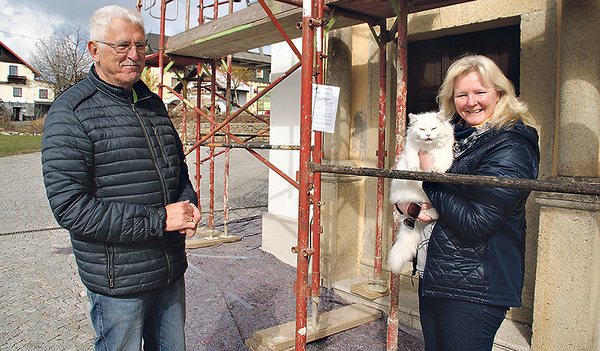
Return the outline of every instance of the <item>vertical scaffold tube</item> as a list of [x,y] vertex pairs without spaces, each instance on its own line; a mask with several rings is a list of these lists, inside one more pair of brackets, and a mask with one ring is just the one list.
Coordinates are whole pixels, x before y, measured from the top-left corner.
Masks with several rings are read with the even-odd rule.
[[[406,105],[407,83],[407,0],[399,0],[398,37],[397,70],[397,89],[396,112],[396,133],[395,156],[395,162],[396,164],[402,151],[406,128]],[[387,351],[397,350],[398,342],[398,324],[399,280],[397,275],[391,273],[390,282],[390,305],[388,317],[387,340]],[[395,234],[398,224],[398,219],[395,213],[394,218],[393,230]]]
[[[199,112],[202,106],[201,96],[202,72],[202,64],[197,62],[196,67],[197,71],[196,100],[196,105],[197,109],[196,114],[196,133],[195,138],[196,144],[201,138],[201,116]],[[201,189],[201,161],[200,148],[195,150],[196,162],[196,177],[195,175],[197,193],[198,207],[202,214],[201,195],[200,197]],[[199,0],[199,15],[197,20],[199,25],[204,24],[204,11],[203,0]]]
[[[224,235],[228,235],[229,211],[229,179],[230,157],[230,148],[225,148],[225,161],[224,169],[225,167],[224,182],[224,211],[223,220],[224,224],[223,231]],[[227,66],[226,79],[226,93],[225,102],[226,106],[224,112],[226,117],[229,117],[231,112],[231,81],[232,59],[232,55],[228,55],[226,62]],[[229,143],[230,139],[228,134],[230,131],[230,127],[228,123],[225,127],[225,143]],[[233,0],[229,0],[229,14],[233,13]]]
[[[321,173],[313,173],[314,183],[313,201],[312,240],[312,244],[314,251],[312,259],[311,289],[312,311],[311,317],[313,328],[320,330],[318,308],[320,301],[319,297],[321,288],[320,267],[320,239],[322,231],[321,220]],[[316,70],[315,72],[317,84],[323,84],[323,76],[324,72],[323,61],[323,33],[322,26],[318,26],[315,33],[317,46],[316,51]],[[313,156],[313,162],[319,165],[322,161],[322,149],[323,139],[322,132],[314,132],[315,142]],[[317,0],[316,17],[320,19],[323,17],[323,0]]]
[[[196,170],[196,187],[197,193],[198,207],[200,211],[202,207],[200,194],[201,192],[201,161],[200,148],[195,150],[196,162],[195,160]],[[196,65],[197,69],[197,75],[198,77],[196,95],[196,103],[197,111],[200,111],[201,107],[201,80],[202,64],[199,63]],[[196,142],[201,139],[201,116],[199,112],[196,112],[196,133],[195,138]]]
[[309,166],[311,153],[312,85],[312,78],[314,54],[314,30],[309,23],[309,19],[311,19],[315,0],[305,0],[303,8],[302,35],[302,57],[301,90],[300,149],[299,176],[299,202],[298,225],[298,244],[296,248],[297,258],[296,305],[295,351],[306,351],[307,321],[307,305],[308,291],[307,287],[308,275],[308,264],[309,252],[308,248],[310,207]]
[[[215,148],[210,146],[210,160],[209,165],[210,171],[209,178],[210,176],[209,192],[210,196],[209,203],[209,218],[208,225],[212,237],[214,233],[215,195]],[[215,102],[216,80],[216,60],[211,61],[211,87],[210,110],[210,115],[213,120],[215,120]],[[210,140],[211,144],[215,142],[214,134]],[[211,131],[215,129],[215,125],[211,124]]]
[[[384,39],[386,28],[386,23],[384,19],[380,25],[379,56],[379,114],[378,141],[378,149],[377,153],[378,159],[378,168],[382,169],[385,168],[385,162],[386,152],[385,148],[386,108],[386,43]],[[382,249],[383,227],[383,209],[384,187],[384,178],[379,177],[377,180],[376,220],[376,230],[374,270],[374,282],[376,286],[382,286]]]
[[158,96],[162,99],[163,95],[163,91],[162,86],[164,77],[164,71],[163,73],[164,65],[165,39],[165,32],[166,10],[166,0],[161,0],[161,9],[160,24],[159,45],[158,70],[159,68]]

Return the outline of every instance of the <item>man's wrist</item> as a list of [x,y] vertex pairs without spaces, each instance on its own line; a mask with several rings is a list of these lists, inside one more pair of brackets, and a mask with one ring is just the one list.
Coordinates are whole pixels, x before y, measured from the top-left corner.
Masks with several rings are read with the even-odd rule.
[[166,209],[165,207],[161,207],[158,209],[158,213],[161,226],[161,229],[164,231],[166,227],[166,223],[167,217]]

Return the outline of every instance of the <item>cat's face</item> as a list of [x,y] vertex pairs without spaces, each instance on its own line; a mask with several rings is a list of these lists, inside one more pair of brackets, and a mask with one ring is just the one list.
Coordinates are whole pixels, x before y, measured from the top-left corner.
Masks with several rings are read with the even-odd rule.
[[443,124],[445,122],[434,113],[424,113],[426,114],[414,115],[410,114],[410,127],[412,131],[412,136],[415,137],[420,141],[425,143],[429,143],[445,135],[447,131]]

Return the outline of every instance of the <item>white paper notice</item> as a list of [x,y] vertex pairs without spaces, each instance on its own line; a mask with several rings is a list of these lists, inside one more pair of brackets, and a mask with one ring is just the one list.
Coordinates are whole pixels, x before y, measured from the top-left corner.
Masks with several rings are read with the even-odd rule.
[[312,130],[330,133],[334,133],[334,129],[337,111],[340,89],[339,87],[313,84],[312,99]]

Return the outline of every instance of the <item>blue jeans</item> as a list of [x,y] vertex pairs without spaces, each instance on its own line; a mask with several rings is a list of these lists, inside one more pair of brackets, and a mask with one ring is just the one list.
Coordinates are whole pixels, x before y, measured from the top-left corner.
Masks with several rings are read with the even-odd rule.
[[91,304],[90,317],[97,336],[94,341],[95,350],[132,350],[141,351],[143,338],[143,350],[185,350],[185,337],[184,333],[185,317],[185,282],[183,277],[164,288],[129,297],[111,297],[95,293],[88,290],[88,296]]
[[505,316],[508,307],[488,305],[469,301],[443,298],[423,297],[419,287],[419,304],[421,325],[425,341],[426,351],[487,351],[492,350],[495,335]]

